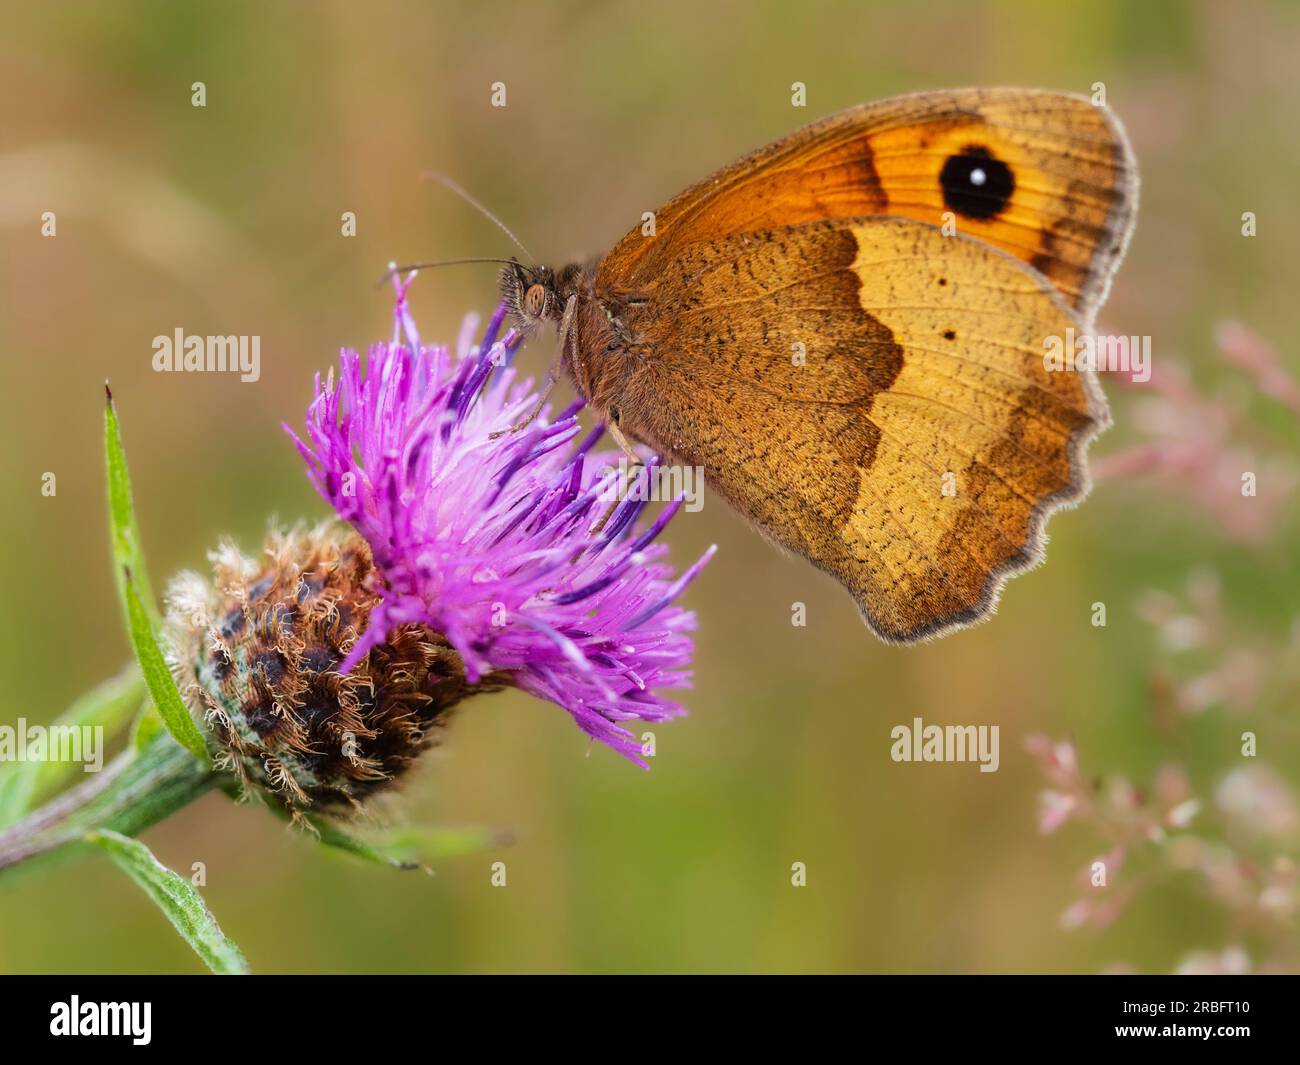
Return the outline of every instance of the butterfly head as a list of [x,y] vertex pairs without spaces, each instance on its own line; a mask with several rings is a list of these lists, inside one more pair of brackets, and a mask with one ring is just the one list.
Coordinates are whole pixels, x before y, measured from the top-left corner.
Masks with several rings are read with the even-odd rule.
[[[558,270],[543,266],[528,266],[512,260],[501,270],[500,280],[503,298],[519,332],[528,335],[547,322],[553,323],[560,335],[562,348],[561,361],[581,395],[599,411],[608,410],[607,396],[620,394],[630,362],[612,359],[612,353],[625,347],[618,339],[627,331],[618,318],[616,306],[597,299],[594,292],[595,263],[567,265]],[[602,358],[592,358],[593,352]]]
[[526,266],[514,260],[503,267],[500,276],[501,292],[520,332],[530,333],[547,320],[558,320],[562,310],[557,292],[555,271],[546,266]]

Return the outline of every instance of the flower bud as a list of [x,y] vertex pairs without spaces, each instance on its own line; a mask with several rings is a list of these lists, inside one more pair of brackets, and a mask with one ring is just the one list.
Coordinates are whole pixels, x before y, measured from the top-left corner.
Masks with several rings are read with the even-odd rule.
[[346,675],[337,669],[364,631],[379,597],[370,549],[362,536],[332,524],[308,531],[271,534],[259,561],[244,557],[230,544],[212,553],[213,581],[184,573],[173,582],[168,599],[168,629],[179,687],[207,728],[216,766],[234,774],[245,796],[270,797],[297,819],[306,809],[340,813],[390,785],[420,753],[435,743],[454,706],[469,694],[502,686],[495,676],[468,684],[461,657],[440,634],[416,623],[396,626]]

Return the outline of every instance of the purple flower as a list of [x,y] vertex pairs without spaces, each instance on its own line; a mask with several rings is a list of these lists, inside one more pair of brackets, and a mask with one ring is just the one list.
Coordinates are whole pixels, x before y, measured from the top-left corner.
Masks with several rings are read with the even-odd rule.
[[636,526],[647,504],[630,491],[611,505],[620,472],[597,461],[592,450],[604,432],[600,425],[579,442],[578,401],[551,423],[545,413],[523,431],[510,432],[539,401],[530,381],[519,381],[510,362],[522,339],[513,329],[500,336],[506,308],[496,309],[479,344],[470,346],[476,320],[466,319],[454,357],[445,347],[423,345],[406,303],[412,273],[397,288],[393,340],[370,347],[364,369],[355,350],[341,353],[339,377],[317,378],[304,441],[290,431],[322,496],[368,541],[381,580],[379,605],[340,669],[347,673],[396,626],[414,622],[441,633],[462,657],[469,683],[491,673],[507,673],[515,686],[566,708],[584,731],[645,767],[636,735],[620,723],[630,721],[660,722],[685,712],[659,690],[689,685],[694,615],[674,603],[716,548],[678,576],[662,559],[668,549],[655,541],[682,503],[675,499],[644,529]]

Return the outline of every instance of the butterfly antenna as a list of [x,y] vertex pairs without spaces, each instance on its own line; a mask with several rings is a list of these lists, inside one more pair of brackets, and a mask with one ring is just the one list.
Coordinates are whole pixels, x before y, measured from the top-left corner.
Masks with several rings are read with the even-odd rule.
[[511,258],[487,257],[474,257],[405,264],[389,263],[388,268],[378,281],[376,286],[381,286],[387,283],[396,275],[407,272],[453,265],[491,263],[511,265],[518,265],[517,260]]
[[439,172],[427,172],[421,176],[425,180],[436,181],[456,194],[494,223],[520,250],[530,260],[534,261],[532,255],[506,224],[494,214],[485,206],[447,175]]

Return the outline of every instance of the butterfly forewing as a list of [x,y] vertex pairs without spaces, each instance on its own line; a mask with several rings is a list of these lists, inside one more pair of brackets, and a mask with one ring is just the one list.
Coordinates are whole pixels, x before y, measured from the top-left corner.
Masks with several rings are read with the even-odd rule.
[[602,263],[598,282],[616,289],[652,287],[671,261],[690,245],[736,234],[826,219],[892,214],[951,228],[993,244],[1043,273],[1088,324],[1122,255],[1136,208],[1136,167],[1124,133],[1107,109],[1072,95],[1011,89],[919,93],[852,108],[814,124],[741,159],[673,199],[656,214],[656,237],[648,240],[639,228],[620,241]]

